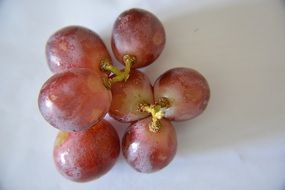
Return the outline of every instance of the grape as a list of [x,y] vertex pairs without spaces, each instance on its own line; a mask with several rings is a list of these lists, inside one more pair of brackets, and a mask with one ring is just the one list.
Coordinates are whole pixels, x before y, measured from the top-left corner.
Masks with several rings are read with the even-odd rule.
[[112,168],[116,161],[119,155],[120,149],[120,145],[119,138],[114,128],[109,123],[102,119],[99,123],[84,131],[78,132],[59,132],[56,138],[53,155],[56,166],[58,170],[61,174],[69,179],[74,181],[81,182],[88,181],[93,179],[98,178],[107,172]]
[[208,103],[210,95],[210,90],[207,82],[205,78],[201,74],[196,71],[192,69],[186,68],[174,68],[169,70],[163,74],[155,81],[154,88],[154,93],[155,101],[158,102],[162,98],[167,98],[170,103],[170,107],[166,109],[164,117],[171,120],[186,120],[191,119],[197,116],[202,113],[205,109]]
[[100,75],[105,75],[100,69],[100,63],[102,59],[106,59],[111,63],[111,59],[106,47],[100,37],[94,32],[86,28],[78,26],[70,26],[62,29],[58,31],[50,37],[46,45],[46,51],[47,61],[50,68],[52,72],[61,72],[67,70],[71,68],[87,68],[91,69],[96,73]]
[[175,129],[169,121],[165,119],[160,119],[161,126],[160,130],[156,133],[150,131],[149,126],[152,120],[150,117],[138,121],[130,126],[127,130],[123,138],[122,143],[122,148],[123,154],[129,164],[135,169],[140,172],[147,173],[158,171],[168,165],[175,155],[177,146],[176,135]]
[[156,60],[162,51],[165,45],[165,32],[162,24],[156,16],[149,12],[141,9],[130,9],[120,14],[114,24],[113,28],[111,41],[112,49],[114,53],[116,58],[123,64],[123,56],[127,54],[132,55],[136,57],[136,62],[133,66],[133,68],[138,68],[146,66],[150,64],[155,60]]
[[103,118],[110,108],[112,96],[111,95],[111,91],[106,89],[102,82],[101,78],[88,69],[73,69],[56,74],[49,79],[43,86],[39,95],[38,102],[40,111],[44,118],[53,126],[61,130],[68,131],[81,131],[93,125]]
[[127,81],[124,81],[113,84],[111,89],[112,93],[112,101],[109,113],[113,118],[122,122],[132,122],[148,116],[149,114],[145,112],[140,112],[138,109],[138,104],[143,103],[153,104],[153,97],[152,86],[147,76],[141,72],[136,70],[132,70],[129,77]]

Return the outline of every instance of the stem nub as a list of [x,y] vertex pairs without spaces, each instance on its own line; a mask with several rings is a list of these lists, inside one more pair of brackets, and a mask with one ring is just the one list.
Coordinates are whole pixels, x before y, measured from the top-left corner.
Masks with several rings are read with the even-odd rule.
[[161,119],[164,117],[166,108],[170,107],[170,103],[168,99],[165,97],[163,97],[159,99],[157,103],[153,104],[149,104],[143,103],[139,104],[138,109],[141,112],[147,112],[151,114],[152,120],[151,124],[149,125],[149,129],[150,131],[155,133],[159,132],[159,131],[162,126],[160,120]]
[[135,64],[136,60],[135,56],[129,55],[124,55],[123,60],[125,64],[125,68],[122,71],[110,64],[111,63],[107,60],[109,59],[103,59],[101,62],[101,66],[100,64],[101,70],[102,70],[106,72],[110,72],[115,76],[111,78],[106,77],[104,79],[103,77],[103,82],[106,88],[110,89],[112,85],[112,84],[123,81],[127,81],[128,77],[129,79],[129,74],[131,70],[132,65]]

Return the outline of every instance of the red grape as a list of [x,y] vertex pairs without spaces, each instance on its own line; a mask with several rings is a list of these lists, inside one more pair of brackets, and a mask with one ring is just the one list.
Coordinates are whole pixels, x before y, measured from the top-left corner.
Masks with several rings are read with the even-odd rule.
[[44,118],[53,126],[61,130],[68,131],[81,131],[93,125],[103,118],[110,108],[112,96],[111,95],[111,91],[106,89],[102,82],[101,78],[88,69],[73,69],[65,72],[56,74],[49,79],[43,86],[39,95],[38,102],[40,111]]
[[166,109],[164,117],[171,120],[187,120],[193,118],[197,116],[204,111],[208,103],[210,95],[210,90],[207,82],[205,78],[201,74],[196,71],[192,69],[186,68],[174,68],[169,70],[163,74],[155,81],[154,88],[154,93],[155,101],[158,102],[162,98],[167,98],[170,103],[170,107]]
[[69,179],[74,181],[81,182],[88,181],[93,179],[98,178],[107,172],[112,168],[116,161],[119,155],[120,149],[120,145],[119,138],[115,130],[109,123],[102,119],[99,123],[84,131],[78,132],[59,132],[56,139],[54,149],[53,155],[56,166],[58,170],[61,174]]
[[141,72],[136,70],[132,70],[129,77],[127,81],[124,81],[113,84],[111,89],[112,93],[112,101],[109,113],[112,117],[122,122],[130,122],[135,121],[148,116],[149,114],[145,112],[140,112],[138,109],[138,104],[143,103],[153,104],[153,95],[152,86],[147,76]]
[[86,28],[78,26],[70,26],[62,29],[58,31],[50,37],[47,43],[46,48],[46,53],[48,64],[52,72],[61,72],[71,68],[87,68],[91,69],[96,73],[100,75],[104,74],[100,69],[100,63],[102,59],[107,59],[111,63],[111,59],[106,47],[100,37],[94,32]]
[[127,130],[123,138],[122,144],[122,148],[123,154],[129,164],[135,169],[140,172],[147,173],[154,172],[163,168],[169,164],[175,155],[177,146],[176,135],[175,129],[169,121],[165,119],[160,119],[161,126],[160,130],[156,133],[150,131],[149,126],[152,121],[153,120],[149,117],[138,121],[130,126]]
[[115,22],[113,27],[112,38],[111,40],[112,48],[116,58],[123,64],[123,56],[127,54],[132,55],[136,57],[136,62],[133,66],[133,68],[138,68],[146,66],[152,63],[159,56],[163,49],[165,45],[165,32],[162,24],[156,16],[149,12],[141,9],[131,9],[121,13]]

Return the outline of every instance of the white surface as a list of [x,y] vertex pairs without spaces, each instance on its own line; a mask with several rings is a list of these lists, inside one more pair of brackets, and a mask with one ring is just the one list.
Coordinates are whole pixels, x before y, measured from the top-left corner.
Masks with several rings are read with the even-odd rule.
[[[146,1],[130,0],[126,1],[120,0],[106,1],[94,0],[73,2],[69,0],[60,1],[52,0],[47,1],[27,0],[20,1],[12,0],[0,0],[0,113],[0,190],[58,189],[63,190],[83,189],[118,190],[134,189],[139,190],[146,189],[225,190],[285,190],[285,184],[285,2],[280,0],[246,0],[242,1],[232,0],[192,0],[178,1],[166,0]],[[63,26],[74,24],[86,26],[99,33],[109,47],[112,24],[120,12],[131,7],[140,7],[152,11],[163,21],[167,34],[167,45],[159,59],[152,65],[145,69],[152,81],[167,69],[177,66],[191,67],[198,70],[206,76],[211,88],[211,99],[207,110],[200,117],[188,122],[176,123],[179,144],[176,157],[168,167],[159,172],[149,175],[137,173],[128,166],[121,156],[115,166],[108,174],[96,181],[81,184],[70,182],[58,174],[53,164],[52,155],[53,142],[57,131],[46,123],[39,113],[37,106],[37,95],[42,84],[51,75],[45,62],[44,47],[46,41],[51,34]],[[121,135],[124,127],[114,122]]]

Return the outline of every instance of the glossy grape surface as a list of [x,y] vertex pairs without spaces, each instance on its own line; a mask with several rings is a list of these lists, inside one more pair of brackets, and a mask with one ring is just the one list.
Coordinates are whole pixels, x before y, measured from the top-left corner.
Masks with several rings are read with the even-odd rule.
[[74,181],[81,182],[88,181],[93,179],[98,178],[110,170],[115,163],[119,155],[120,149],[120,145],[119,138],[115,130],[109,123],[104,120],[102,120],[92,127],[84,131],[78,132],[59,132],[55,142],[53,155],[56,167],[61,174],[69,179]]
[[106,89],[102,82],[102,79],[88,69],[74,69],[65,72],[56,74],[49,79],[43,86],[39,95],[38,102],[40,111],[44,118],[53,126],[61,130],[68,131],[80,131],[86,129],[96,123],[103,118],[110,108],[112,96],[111,95],[111,91]]
[[192,69],[188,68],[174,68],[169,70],[163,74],[155,81],[154,88],[154,93],[155,101],[158,101],[162,97],[166,97],[170,102],[170,106],[165,112],[165,118],[172,120],[186,120],[191,119],[197,116],[203,112],[207,106],[210,96],[210,91],[209,86],[205,78],[198,72]]
[[147,76],[141,72],[137,70],[132,70],[128,79],[128,80],[113,84],[111,89],[112,93],[112,101],[109,113],[113,118],[122,122],[132,122],[148,116],[149,114],[145,112],[140,112],[138,109],[138,104],[143,103],[153,104],[153,95],[152,86]]
[[130,9],[120,14],[116,21],[113,27],[111,43],[112,45],[112,49],[114,53],[116,58],[123,64],[123,56],[127,54],[135,56],[137,60],[136,64],[133,65],[133,68],[138,68],[146,66],[150,64],[155,60],[156,60],[164,48],[166,39],[165,34],[164,28],[162,24],[156,16],[149,12],[141,9]]
[[163,168],[169,164],[175,155],[177,146],[176,135],[175,129],[169,121],[163,118],[161,121],[162,126],[159,132],[155,133],[150,131],[148,127],[151,121],[150,117],[143,119],[138,121],[130,126],[127,130],[123,138],[122,143],[122,148],[123,154],[129,164],[135,169],[140,172],[149,173],[157,171]]
[[58,31],[50,37],[46,45],[46,51],[47,61],[50,68],[52,72],[61,72],[71,68],[87,68],[100,75],[104,74],[100,69],[100,63],[102,59],[107,58],[111,64],[111,59],[106,47],[100,37],[94,32],[86,28],[79,26],[70,26],[62,29]]

